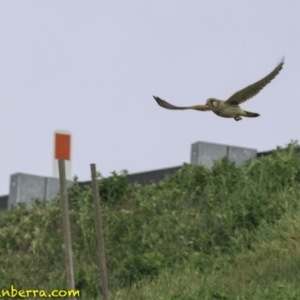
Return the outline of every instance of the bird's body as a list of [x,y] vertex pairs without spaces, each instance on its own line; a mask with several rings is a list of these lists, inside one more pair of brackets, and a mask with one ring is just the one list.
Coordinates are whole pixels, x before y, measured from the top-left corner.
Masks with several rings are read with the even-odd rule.
[[258,117],[259,115],[260,114],[250,112],[243,110],[240,106],[236,104],[230,105],[226,104],[226,101],[219,100],[217,99],[211,98],[207,100],[207,104],[212,112],[221,117],[228,118],[235,118],[236,121],[240,120],[242,116],[247,117]]
[[212,111],[217,115],[221,117],[228,118],[233,118],[237,121],[241,120],[243,116],[244,117],[257,117],[260,115],[257,113],[249,112],[242,109],[239,104],[244,102],[256,95],[263,88],[272,80],[275,78],[282,68],[284,63],[284,59],[282,59],[272,72],[262,79],[233,94],[229,99],[225,101],[216,99],[214,98],[210,98],[207,100],[205,105],[198,105],[185,107],[181,107],[173,105],[159,98],[160,97],[153,96],[154,98],[161,107],[168,109],[179,110],[183,110],[190,109],[202,111]]

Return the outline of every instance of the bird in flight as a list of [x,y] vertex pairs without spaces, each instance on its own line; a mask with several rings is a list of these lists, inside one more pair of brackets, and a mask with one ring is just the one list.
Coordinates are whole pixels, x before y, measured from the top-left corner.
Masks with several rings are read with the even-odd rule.
[[258,113],[250,112],[244,110],[238,105],[248,100],[256,95],[269,83],[276,77],[283,67],[284,62],[284,58],[282,58],[278,65],[266,76],[260,80],[236,92],[229,98],[225,101],[212,98],[208,98],[205,105],[198,105],[182,107],[173,105],[165,101],[158,97],[153,96],[157,103],[162,107],[167,109],[176,110],[184,110],[191,109],[201,111],[212,111],[217,115],[221,117],[228,118],[232,118],[236,121],[242,120],[242,117],[257,117],[260,115]]

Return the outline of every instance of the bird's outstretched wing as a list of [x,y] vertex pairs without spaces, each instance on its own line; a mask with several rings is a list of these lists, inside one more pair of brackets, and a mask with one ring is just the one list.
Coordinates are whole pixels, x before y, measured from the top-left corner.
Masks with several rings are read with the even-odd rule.
[[226,102],[226,104],[239,104],[246,101],[251,98],[255,96],[257,94],[269,83],[275,78],[283,67],[284,61],[284,57],[283,57],[280,62],[274,69],[274,70],[265,77],[262,79],[233,94]]
[[186,107],[181,107],[173,105],[165,101],[158,97],[154,96],[153,96],[156,101],[158,104],[160,106],[167,109],[176,110],[185,110],[190,109],[202,111],[209,111],[210,109],[208,105],[198,105]]

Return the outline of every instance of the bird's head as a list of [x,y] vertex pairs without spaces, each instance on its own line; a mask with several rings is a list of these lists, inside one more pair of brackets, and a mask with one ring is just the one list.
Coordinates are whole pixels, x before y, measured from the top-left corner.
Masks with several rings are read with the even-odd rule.
[[208,100],[207,98],[206,105],[208,105],[211,109],[214,108],[218,107],[218,100],[214,98],[209,98]]

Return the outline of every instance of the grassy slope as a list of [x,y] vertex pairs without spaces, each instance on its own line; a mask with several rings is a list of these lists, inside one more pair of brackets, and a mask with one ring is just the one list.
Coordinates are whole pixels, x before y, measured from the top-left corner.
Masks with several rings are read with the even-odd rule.
[[187,262],[184,266],[174,269],[162,271],[158,277],[154,280],[144,279],[130,287],[119,291],[114,294],[114,299],[183,299],[208,299],[252,299],[262,300],[273,299],[300,299],[300,230],[300,215],[299,212],[287,215],[274,226],[270,226],[264,223],[257,232],[257,240],[253,245],[254,250],[250,251],[249,250],[229,255],[224,255],[218,258],[212,268],[208,268],[204,270],[199,270],[192,262]]
[[[116,299],[300,299],[300,257],[299,253],[300,231],[300,157],[294,153],[297,144],[291,144],[285,149],[278,149],[272,156],[253,161],[238,169],[226,160],[218,161],[211,171],[199,166],[184,165],[179,171],[163,182],[144,187],[128,184],[125,176],[113,174],[112,178],[99,180],[105,234],[106,250],[112,295]],[[12,284],[19,288],[59,289],[65,287],[60,208],[58,199],[51,204],[37,202],[33,209],[27,212],[22,206],[0,215],[0,287],[8,287]],[[82,299],[99,299],[93,210],[90,188],[82,189],[76,184],[69,193],[71,212],[76,285],[82,292]]]

